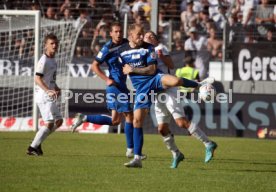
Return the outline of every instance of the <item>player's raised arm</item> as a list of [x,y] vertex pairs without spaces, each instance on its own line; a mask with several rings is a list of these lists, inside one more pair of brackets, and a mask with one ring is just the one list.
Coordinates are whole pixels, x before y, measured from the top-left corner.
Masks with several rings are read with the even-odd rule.
[[164,55],[161,49],[159,52],[158,50],[158,56],[163,63],[170,69],[174,69],[174,64],[170,55]]
[[152,31],[149,31],[145,33],[144,37],[144,41],[151,44],[155,47],[155,50],[157,54],[157,56],[168,68],[169,69],[174,69],[174,64],[168,50],[166,46],[159,42],[157,35]]

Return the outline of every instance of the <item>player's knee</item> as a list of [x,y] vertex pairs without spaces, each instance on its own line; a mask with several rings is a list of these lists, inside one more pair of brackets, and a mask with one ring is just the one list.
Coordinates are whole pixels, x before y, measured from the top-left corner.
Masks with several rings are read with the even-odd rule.
[[136,118],[134,118],[133,121],[133,126],[136,127],[142,127],[142,125],[141,120],[140,120]]
[[133,114],[126,114],[125,117],[126,122],[131,123],[133,122]]
[[112,123],[111,121],[112,125],[112,126],[116,126],[120,124],[122,120],[121,116],[116,116],[112,117]]
[[176,120],[176,123],[179,127],[187,129],[189,128],[190,124],[189,120],[185,118],[181,118],[181,119]]
[[162,127],[158,126],[158,133],[162,135],[162,131],[163,131]]
[[174,78],[172,81],[172,86],[178,86],[182,85],[182,80],[179,78]]
[[165,136],[169,134],[170,132],[168,125],[169,124],[159,124],[158,126],[158,130],[159,134],[162,134],[160,135]]
[[175,78],[175,85],[177,86],[178,84],[178,86],[182,85],[182,79],[180,78]]
[[51,130],[53,129],[55,124],[54,125],[54,121],[49,121],[46,123],[46,127]]
[[115,126],[119,125],[121,121],[119,120],[121,119],[112,119],[112,125]]
[[59,128],[63,123],[63,119],[58,119],[55,124],[56,124],[56,127]]
[[162,136],[166,136],[167,134],[167,133],[162,127],[158,127],[158,133],[162,135]]

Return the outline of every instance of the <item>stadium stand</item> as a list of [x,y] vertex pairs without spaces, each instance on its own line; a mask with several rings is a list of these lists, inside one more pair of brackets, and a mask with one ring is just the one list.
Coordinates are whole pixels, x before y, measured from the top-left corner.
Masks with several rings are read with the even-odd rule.
[[[184,0],[160,0],[158,10],[158,34],[162,43],[166,45],[170,51],[183,51],[186,40],[190,37],[188,32],[191,27],[195,27],[200,35],[208,39],[208,50],[212,60],[222,60],[223,40],[226,46],[225,55],[225,60],[232,60],[232,48],[234,43],[251,43],[264,42],[275,43],[276,0],[265,0],[238,1],[228,0],[216,1]],[[87,21],[78,38],[77,45],[75,49],[75,58],[93,58],[100,48],[108,39],[108,33],[109,25],[113,20],[123,21],[124,14],[128,14],[128,23],[138,23],[143,24],[146,30],[150,29],[150,11],[157,8],[151,7],[151,0],[137,0],[133,1],[129,0],[124,1],[100,0],[59,0],[55,1],[51,0],[44,1],[38,0],[31,0],[15,1],[11,2],[6,0],[0,4],[0,9],[12,9],[41,10],[42,17],[57,20],[75,20],[77,23],[83,20]],[[22,41],[18,35],[15,41],[15,47],[14,51],[23,52],[20,45]],[[226,32],[223,39],[224,22],[226,22]],[[216,34],[209,34],[211,32]]]

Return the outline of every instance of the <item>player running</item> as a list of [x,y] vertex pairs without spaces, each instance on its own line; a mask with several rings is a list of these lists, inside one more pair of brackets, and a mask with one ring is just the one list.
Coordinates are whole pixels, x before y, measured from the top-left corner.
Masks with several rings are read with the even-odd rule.
[[[107,107],[111,112],[112,116],[111,117],[104,115],[85,115],[80,113],[76,114],[73,124],[71,128],[73,132],[84,122],[88,122],[101,125],[110,125],[114,126],[119,125],[122,120],[122,113],[125,117],[125,124],[124,128],[126,137],[127,147],[126,156],[129,158],[133,157],[133,109],[129,99],[130,94],[126,84],[126,77],[122,70],[122,64],[118,60],[118,54],[117,50],[125,43],[128,43],[128,40],[122,37],[122,28],[120,23],[114,22],[111,26],[110,36],[111,40],[106,43],[99,52],[96,57],[92,64],[91,68],[101,79],[105,81],[107,86],[106,90],[107,100]],[[101,70],[100,65],[105,62],[108,66],[109,76],[108,76]],[[118,100],[118,95],[124,94],[129,98],[123,101]],[[143,154],[142,158],[144,159],[147,157]]]

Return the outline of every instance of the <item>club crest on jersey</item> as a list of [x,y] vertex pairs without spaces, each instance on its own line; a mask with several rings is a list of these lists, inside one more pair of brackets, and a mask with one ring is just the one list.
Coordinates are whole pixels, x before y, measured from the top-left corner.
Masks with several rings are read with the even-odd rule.
[[153,52],[150,54],[151,58],[156,59],[156,54],[157,53]]
[[146,55],[147,52],[145,48],[144,50],[143,48],[139,50],[139,53],[142,55]]

